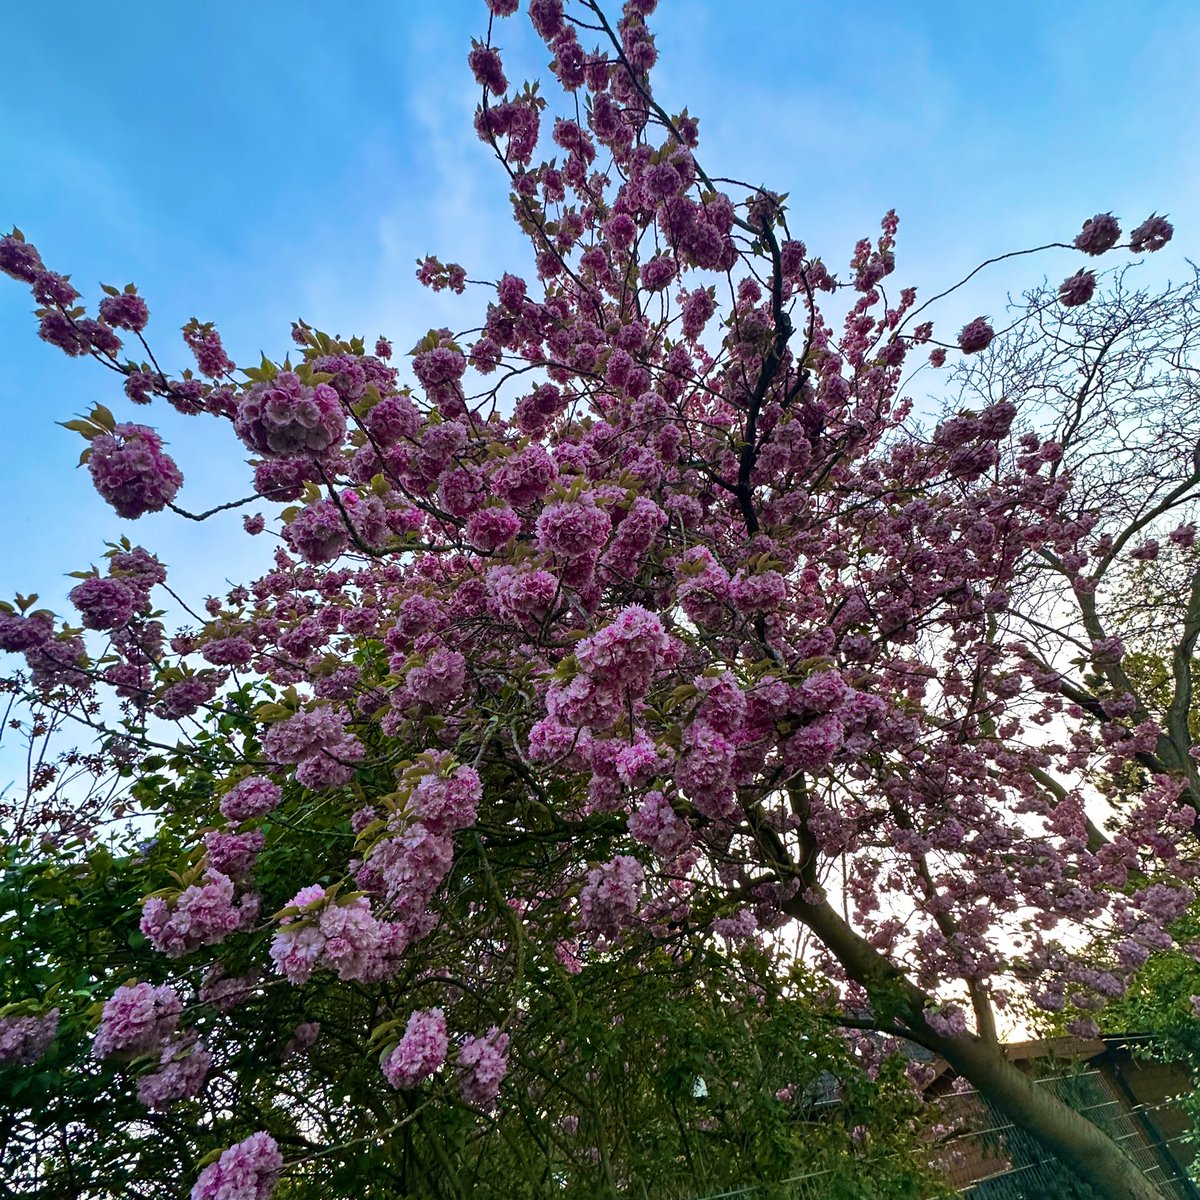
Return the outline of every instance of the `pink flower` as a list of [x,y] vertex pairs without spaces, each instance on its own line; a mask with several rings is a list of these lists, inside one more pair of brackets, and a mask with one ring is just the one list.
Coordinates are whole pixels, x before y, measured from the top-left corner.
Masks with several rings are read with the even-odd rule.
[[220,799],[220,811],[231,823],[236,824],[262,816],[271,811],[280,801],[282,794],[280,787],[268,778],[255,775],[241,780]]
[[0,1016],[0,1067],[10,1064],[30,1067],[39,1061],[56,1035],[59,1022],[60,1010],[56,1007],[41,1015],[16,1015]]
[[1074,239],[1074,247],[1092,256],[1101,255],[1114,246],[1120,237],[1120,225],[1111,213],[1102,213],[1085,221],[1081,231]]
[[1059,284],[1058,292],[1061,303],[1067,307],[1079,306],[1088,302],[1094,294],[1096,283],[1096,277],[1094,272],[1082,269]]
[[220,677],[214,672],[205,672],[198,675],[190,676],[162,690],[154,709],[155,714],[165,720],[179,720],[193,714],[213,698],[220,683]]
[[473,767],[458,766],[448,777],[441,774],[451,757],[447,752],[429,755],[431,770],[421,776],[409,795],[408,807],[414,821],[421,823],[434,834],[443,834],[466,828],[474,824],[477,807],[482,795],[481,779]]
[[613,524],[608,513],[597,507],[593,499],[587,497],[579,501],[554,503],[546,507],[537,520],[536,529],[539,547],[543,550],[564,559],[570,559],[594,553],[606,542]]
[[497,96],[502,95],[507,89],[508,85],[502,67],[500,55],[496,49],[474,42],[473,47],[468,57],[468,63],[477,82]]
[[672,257],[668,255],[658,255],[645,262],[640,269],[640,276],[643,287],[650,292],[661,291],[670,285],[677,273],[676,265]]
[[719,918],[713,921],[712,926],[713,932],[719,936],[733,942],[744,942],[754,934],[758,928],[758,921],[751,909],[742,909],[735,916],[724,918]]
[[1162,216],[1152,215],[1130,234],[1130,249],[1133,253],[1156,252],[1169,242],[1173,235],[1173,225]]
[[442,1009],[436,1008],[425,1011],[414,1011],[409,1017],[404,1035],[383,1061],[381,1065],[384,1076],[394,1088],[414,1088],[440,1069],[446,1060],[448,1045],[445,1017]]
[[924,1016],[927,1024],[937,1033],[945,1037],[954,1037],[966,1031],[966,1015],[960,1006],[952,1005],[942,1005],[939,1009],[925,1009]]
[[742,611],[748,613],[760,613],[774,611],[788,595],[786,582],[781,574],[773,569],[755,574],[743,574],[739,572],[731,582],[730,591],[733,600]]
[[220,943],[232,932],[250,927],[258,914],[259,898],[255,893],[247,893],[234,903],[234,884],[228,876],[210,868],[205,874],[203,883],[189,886],[170,902],[160,897],[153,897],[145,902],[140,927],[155,949],[171,958],[180,957],[200,947]]
[[135,293],[126,292],[116,296],[106,296],[99,302],[99,315],[110,326],[135,332],[141,332],[145,327],[149,318],[148,308],[144,299]]
[[676,764],[675,781],[681,791],[692,799],[701,813],[713,819],[729,819],[738,809],[731,781],[734,753],[733,745],[703,720],[695,720],[683,733],[680,756]]
[[982,317],[977,317],[962,328],[958,336],[958,343],[961,350],[964,354],[976,353],[986,348],[994,338],[994,331],[988,322]]
[[322,911],[316,919],[318,930],[324,940],[320,958],[322,964],[343,980],[364,979],[370,976],[373,962],[378,952],[381,933],[380,924],[371,912],[370,901],[364,897],[356,897],[348,901],[331,904]]
[[560,593],[560,585],[553,575],[543,570],[521,571],[509,564],[490,569],[484,578],[487,591],[501,615],[508,620],[514,620],[524,625],[528,623],[536,624],[542,621],[554,605]]
[[211,1053],[194,1036],[166,1044],[161,1054],[158,1069],[140,1078],[137,1087],[138,1100],[150,1110],[163,1110],[180,1100],[191,1098],[199,1094],[207,1077],[212,1061]]
[[845,730],[841,721],[836,715],[826,714],[796,731],[784,744],[784,755],[790,765],[806,771],[816,771],[828,766],[841,747],[845,739]]
[[609,862],[591,870],[579,897],[580,925],[582,929],[595,935],[610,938],[616,938],[623,927],[629,924],[636,912],[644,884],[644,872],[640,863],[632,856],[618,856]]
[[628,826],[631,836],[637,841],[650,847],[665,860],[673,858],[685,849],[691,840],[691,830],[687,823],[679,817],[661,792],[652,791],[647,793],[641,805],[628,819]]
[[259,1132],[223,1152],[218,1161],[204,1168],[191,1191],[191,1200],[268,1200],[274,1192],[283,1163],[283,1159],[273,1138],[265,1132]]
[[619,612],[612,622],[578,644],[576,654],[581,670],[598,685],[618,687],[642,696],[647,691],[659,667],[672,661],[675,647],[657,615],[637,605],[630,605]]
[[160,511],[173,500],[183,481],[182,474],[171,458],[162,452],[162,439],[153,430],[141,425],[119,424],[110,432],[92,438],[87,464],[96,490],[124,518],[135,519],[148,512]]
[[[45,267],[37,248],[15,233],[0,237],[0,270],[17,280],[32,284],[45,272]],[[510,0],[515,8],[515,0]]]
[[438,649],[431,654],[425,663],[410,670],[405,678],[410,692],[418,701],[439,708],[446,707],[461,697],[466,682],[466,662],[463,654],[446,649]]
[[466,525],[466,538],[471,545],[482,552],[493,552],[508,544],[521,530],[521,520],[506,504],[504,506],[481,508],[472,513]]
[[318,789],[346,784],[354,777],[354,763],[362,759],[363,745],[347,732],[336,712],[327,706],[304,710],[270,728],[263,738],[264,751],[272,762],[298,764],[296,780],[310,788]]
[[172,988],[166,985],[155,987],[147,982],[120,987],[105,1004],[92,1052],[96,1058],[103,1059],[119,1054],[131,1057],[157,1050],[175,1030],[182,1010],[180,998]]
[[139,604],[139,598],[133,589],[119,579],[91,577],[85,580],[70,591],[70,599],[82,616],[84,626],[91,629],[106,630],[120,628],[128,623]]
[[273,940],[269,952],[277,971],[293,985],[303,984],[312,976],[324,947],[325,938],[314,924],[280,931]]
[[197,363],[202,374],[215,379],[232,372],[236,366],[225,352],[220,336],[212,323],[201,323],[193,318],[183,329],[183,338],[196,357]]
[[255,383],[241,400],[234,422],[234,430],[250,449],[258,453],[279,456],[305,455],[320,458],[341,445],[347,431],[341,398],[329,384],[319,384],[314,387],[305,386],[294,372],[282,371],[272,381]]
[[466,1037],[457,1059],[460,1093],[467,1105],[489,1112],[494,1106],[499,1094],[501,1083],[507,1072],[506,1054],[509,1040],[508,1035],[499,1033],[498,1027],[492,1027],[485,1037]]
[[369,410],[364,418],[364,423],[376,443],[385,448],[395,445],[403,440],[416,438],[420,429],[420,416],[413,402],[407,396],[388,396]]
[[373,875],[377,875],[388,907],[406,919],[420,914],[429,903],[453,863],[453,845],[449,835],[435,833],[422,824],[417,823],[408,826],[398,835],[384,839],[373,850],[367,865]]
[[54,631],[54,618],[47,613],[34,614],[26,617],[0,610],[0,650],[12,653],[20,653],[43,646],[52,639]]
[[318,565],[331,562],[339,557],[350,545],[350,533],[341,511],[336,504],[326,498],[303,508],[285,528],[283,535],[286,542],[305,561]]
[[264,844],[264,833],[260,828],[239,834],[223,830],[210,831],[204,838],[207,864],[214,870],[233,879],[243,879],[250,874],[258,854]]

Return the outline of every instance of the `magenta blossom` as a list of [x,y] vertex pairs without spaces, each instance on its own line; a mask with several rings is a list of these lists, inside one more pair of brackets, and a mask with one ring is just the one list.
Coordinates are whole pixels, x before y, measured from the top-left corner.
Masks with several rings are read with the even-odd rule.
[[141,425],[119,424],[109,433],[101,434],[92,439],[87,464],[97,491],[123,518],[136,519],[145,513],[158,511],[172,502],[184,478],[173,460],[162,451],[162,439],[153,430]]
[[409,1017],[404,1035],[382,1062],[382,1070],[389,1083],[395,1088],[414,1088],[439,1069],[446,1060],[448,1045],[445,1017],[442,1009],[437,1008],[426,1011],[415,1011]]
[[269,1200],[273,1193],[284,1161],[274,1139],[266,1132],[259,1132],[224,1151],[218,1160],[204,1168],[192,1189],[190,1196],[191,1200]]

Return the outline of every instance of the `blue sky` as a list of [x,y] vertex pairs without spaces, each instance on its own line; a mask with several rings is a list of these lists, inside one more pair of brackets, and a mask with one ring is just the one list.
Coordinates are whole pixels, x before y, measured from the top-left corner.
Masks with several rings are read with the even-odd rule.
[[[353,4],[344,18],[306,0],[171,5],[138,0],[108,6],[11,0],[5,17],[10,52],[0,84],[0,221],[21,225],[52,267],[69,273],[93,303],[98,283],[136,281],[152,307],[151,338],[165,364],[190,365],[177,330],[191,315],[216,320],[234,357],[283,356],[294,316],[336,333],[388,334],[404,351],[432,325],[473,326],[484,298],[433,296],[414,282],[413,260],[429,252],[464,263],[474,279],[527,268],[528,255],[508,220],[505,181],[470,126],[477,93],[464,63],[471,36],[485,29],[483,0]],[[673,111],[685,105],[701,120],[701,159],[709,171],[789,191],[792,228],[829,261],[841,264],[889,206],[902,215],[898,278],[930,296],[989,254],[1072,236],[1087,215],[1110,208],[1132,226],[1156,208],[1176,221],[1177,240],[1147,272],[1175,275],[1200,243],[1199,95],[1193,53],[1200,40],[1200,5],[1184,0],[1131,5],[1100,0],[1009,0],[1005,3],[664,0],[652,21],[660,48],[657,95]],[[124,524],[103,505],[74,465],[82,442],[54,424],[103,401],[125,418],[134,414],[113,378],[93,363],[69,360],[36,339],[27,292],[0,278],[0,391],[10,509],[0,540],[0,596],[33,589],[58,606],[71,583],[63,574],[97,560],[104,540],[125,532],[163,553],[183,594],[195,599],[249,573],[268,546],[235,534],[235,520],[199,527],[169,517]],[[156,415],[188,480],[179,501],[196,510],[244,491],[246,472],[229,431],[167,412]],[[1062,252],[991,273],[941,310],[947,328],[1003,307],[1005,292],[1076,270],[1079,257]],[[521,16],[499,28],[510,80],[543,71],[546,57]]]

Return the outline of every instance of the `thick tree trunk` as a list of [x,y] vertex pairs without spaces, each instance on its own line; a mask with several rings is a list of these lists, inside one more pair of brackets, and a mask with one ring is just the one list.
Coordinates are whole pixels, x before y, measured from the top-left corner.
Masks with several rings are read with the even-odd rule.
[[937,1050],[959,1074],[967,1079],[999,1110],[1067,1163],[1106,1200],[1164,1200],[1163,1193],[1147,1178],[1137,1164],[1099,1128],[1004,1059],[1001,1052],[969,1034],[941,1040],[943,1044]]
[[923,1017],[929,998],[846,922],[827,902],[809,903],[799,895],[787,904],[787,913],[805,924],[837,959],[849,975],[872,995],[881,1011],[897,1011],[910,1039],[941,1055],[955,1071],[970,1082],[991,1104],[1065,1162],[1105,1200],[1165,1200],[1163,1192],[1150,1182],[1131,1158],[1095,1125],[1045,1089],[1035,1086],[1031,1079],[1004,1058],[1002,1049],[971,1034],[945,1037],[931,1028]]

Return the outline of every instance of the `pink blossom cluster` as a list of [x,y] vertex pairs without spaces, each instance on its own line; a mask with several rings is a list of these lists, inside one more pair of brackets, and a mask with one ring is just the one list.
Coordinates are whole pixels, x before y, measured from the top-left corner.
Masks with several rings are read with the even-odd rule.
[[257,1132],[245,1140],[230,1147],[221,1154],[218,1160],[204,1168],[191,1191],[189,1200],[268,1200],[273,1195],[283,1164],[283,1158],[274,1139],[266,1132]]
[[448,1044],[445,1016],[441,1008],[414,1012],[409,1017],[404,1034],[392,1050],[384,1058],[381,1065],[384,1076],[393,1088],[414,1088],[442,1067],[446,1060]]
[[538,629],[552,611],[561,596],[561,583],[550,572],[536,568],[522,571],[513,566],[507,564],[491,568],[486,574],[485,583],[490,610],[503,621],[530,632]]
[[742,909],[732,916],[719,918],[713,921],[712,926],[713,932],[719,936],[732,942],[739,943],[744,942],[753,936],[759,927],[757,918],[751,909]]
[[144,299],[131,290],[127,290],[115,296],[107,294],[99,303],[98,309],[101,319],[114,328],[124,329],[140,333],[145,327],[149,319],[148,307]]
[[466,525],[466,538],[474,548],[484,553],[492,553],[507,545],[521,531],[521,520],[506,503],[477,509],[470,516]]
[[733,817],[738,808],[734,790],[735,745],[731,740],[705,720],[699,719],[689,724],[684,732],[674,776],[678,788],[694,802],[698,811],[712,820],[724,820]]
[[635,577],[668,520],[667,514],[649,497],[641,496],[636,498],[620,521],[602,559],[603,567],[624,578],[631,579]]
[[653,790],[646,793],[640,805],[629,817],[628,825],[631,836],[637,841],[649,847],[665,860],[672,860],[688,847],[692,838],[691,825],[676,814],[673,807],[661,791]]
[[183,328],[183,339],[195,356],[199,368],[202,374],[214,379],[232,373],[235,369],[235,365],[225,351],[220,336],[211,322],[202,323],[194,319]]
[[362,744],[346,728],[335,710],[327,705],[299,712],[271,727],[263,738],[264,752],[272,762],[282,764],[297,764],[296,780],[308,788],[317,789],[340,786],[349,782],[354,776],[354,763],[361,760],[363,753]]
[[241,833],[219,829],[208,832],[204,837],[205,861],[212,870],[233,880],[242,881],[250,875],[258,854],[264,843],[264,833],[260,828]]
[[57,1034],[60,1014],[59,1008],[55,1007],[43,1014],[35,1015],[17,1013],[0,1016],[0,1066],[12,1064],[23,1066],[32,1066],[40,1060]]
[[660,617],[639,606],[632,605],[622,610],[604,629],[578,643],[576,655],[581,670],[599,687],[611,687],[640,696],[646,693],[657,671],[665,666],[673,665],[678,656],[676,644],[665,630]]
[[1102,213],[1086,220],[1081,231],[1074,239],[1074,247],[1092,256],[1104,254],[1118,242],[1121,233],[1120,225],[1111,213]]
[[44,646],[54,635],[54,618],[48,613],[34,613],[28,616],[0,608],[0,649],[13,653],[22,653]]
[[413,371],[424,388],[429,401],[435,405],[446,417],[457,417],[466,411],[460,381],[466,369],[466,360],[463,354],[453,343],[448,330],[440,330],[437,335],[440,339],[440,345],[415,355],[412,364]]
[[453,843],[449,833],[436,833],[420,822],[402,825],[401,830],[377,842],[356,875],[359,886],[369,891],[381,893],[386,906],[411,928],[413,940],[427,932],[433,923],[427,907],[453,864]]
[[234,423],[236,433],[250,449],[258,453],[276,456],[305,455],[321,459],[340,447],[346,435],[346,423],[341,398],[330,384],[305,385],[294,371],[281,371],[269,382],[254,383],[239,403]]
[[284,539],[304,561],[316,564],[332,562],[352,545],[374,551],[384,545],[389,535],[388,517],[378,496],[371,495],[363,496],[351,489],[344,489],[336,499],[326,498],[305,507],[284,529]]
[[457,765],[451,767],[454,758],[447,752],[431,752],[423,756],[414,771],[401,778],[410,784],[407,808],[412,820],[422,825],[435,835],[447,834],[470,827],[475,821],[477,809],[482,795],[482,783],[478,772],[472,767]]
[[200,947],[219,943],[235,931],[249,929],[258,915],[260,900],[256,893],[247,892],[235,900],[235,884],[229,877],[210,867],[205,873],[202,883],[191,884],[170,900],[157,895],[148,899],[143,907],[140,928],[155,949],[171,958],[181,957]]
[[[529,738],[529,754],[536,760],[551,760],[584,748],[595,734],[608,730],[625,712],[629,704],[640,702],[658,673],[673,666],[679,659],[681,647],[664,629],[661,618],[638,605],[630,605],[615,616],[614,620],[596,633],[580,641],[575,651],[579,672],[564,684],[555,682],[547,689],[545,699],[546,717],[532,727]],[[609,760],[615,773],[620,765],[627,783],[637,772],[638,750]],[[657,752],[647,745],[651,755],[647,765],[657,761]]]
[[101,630],[117,629],[129,623],[140,604],[141,597],[133,588],[119,578],[111,577],[90,577],[71,590],[69,598],[82,615],[83,623],[86,628]]
[[592,496],[586,496],[577,501],[552,503],[544,508],[536,523],[537,542],[541,549],[562,559],[573,559],[595,554],[608,539],[612,526],[612,519],[604,509],[598,506]]
[[592,772],[588,787],[588,807],[590,811],[615,811],[622,807],[625,789],[637,790],[669,765],[670,756],[645,733],[639,730],[631,739],[616,737],[589,740],[580,747],[581,755],[587,762]]
[[502,1082],[508,1070],[507,1054],[509,1036],[493,1026],[484,1037],[467,1037],[459,1051],[457,1061],[460,1095],[469,1106],[485,1111],[492,1111],[498,1098]]
[[498,494],[516,509],[525,509],[537,503],[548,493],[558,474],[558,469],[554,459],[546,448],[537,443],[532,443],[518,453],[507,458],[494,477],[493,482]]
[[638,860],[629,855],[619,855],[609,862],[590,870],[579,897],[579,924],[581,929],[596,936],[615,939],[636,915],[645,882],[644,870]]
[[330,900],[325,889],[319,885],[312,885],[295,894],[288,908],[296,911],[281,918],[281,927],[270,946],[270,956],[278,972],[296,986],[305,983],[317,968],[324,967],[345,980],[373,981],[388,978],[396,971],[399,957],[407,947],[411,932],[402,925],[378,920],[372,911],[369,899],[360,895],[344,901]]
[[222,796],[219,806],[220,812],[234,825],[266,815],[279,804],[282,794],[280,786],[264,776],[252,775],[239,781]]
[[155,986],[148,983],[121,986],[104,1005],[100,1023],[92,1050],[95,1057],[103,1059],[116,1055],[134,1056],[157,1051],[176,1029],[182,1010],[182,1004],[176,991],[168,985]]
[[155,714],[164,720],[177,721],[194,714],[213,699],[222,681],[222,676],[215,672],[201,672],[160,688],[154,710]]
[[444,648],[437,648],[424,661],[410,667],[406,676],[406,683],[409,694],[419,702],[438,709],[444,708],[461,698],[466,682],[466,659],[460,652]]
[[135,519],[146,513],[159,511],[173,501],[183,481],[183,476],[172,459],[162,451],[163,442],[159,435],[147,427],[133,424],[119,424],[109,433],[100,434],[92,439],[87,464],[96,490],[125,519]]
[[944,1037],[951,1037],[963,1033],[966,1028],[966,1014],[960,1006],[952,1004],[947,1004],[935,1009],[927,1009],[924,1014],[925,1020],[934,1031]]
[[169,1041],[162,1050],[157,1069],[139,1078],[137,1088],[138,1100],[150,1110],[165,1110],[178,1101],[196,1097],[202,1089],[212,1064],[212,1056],[203,1043],[192,1036]]

